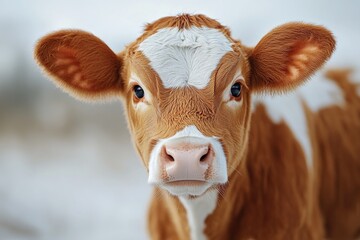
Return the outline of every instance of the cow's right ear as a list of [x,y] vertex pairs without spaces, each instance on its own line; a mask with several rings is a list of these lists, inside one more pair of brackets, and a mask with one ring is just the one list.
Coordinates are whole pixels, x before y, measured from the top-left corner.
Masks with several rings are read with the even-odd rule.
[[121,79],[120,72],[122,61],[121,57],[117,56],[107,45],[98,38],[91,34],[80,30],[63,30],[47,35],[39,40],[35,48],[35,57],[39,65],[43,67],[45,71],[49,74],[58,86],[75,97],[82,100],[98,100],[96,99],[112,96],[118,96],[121,94],[123,81]]

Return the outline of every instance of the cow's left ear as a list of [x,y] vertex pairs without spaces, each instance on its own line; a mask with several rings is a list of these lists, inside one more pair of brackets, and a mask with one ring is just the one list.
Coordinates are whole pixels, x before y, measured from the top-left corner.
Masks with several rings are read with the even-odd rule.
[[79,30],[63,30],[47,35],[39,40],[35,48],[35,57],[39,65],[42,66],[58,86],[74,97],[83,100],[95,100],[110,96],[120,96],[123,86],[123,82],[120,76],[121,65],[122,61],[121,57],[116,55],[105,43],[95,36],[87,32]]
[[248,50],[249,61],[251,68],[251,81],[250,86],[255,91],[268,91],[272,92],[289,90],[301,84],[329,59],[335,47],[335,41],[332,33],[323,27],[319,26],[301,23],[289,23],[280,26],[274,29],[262,38],[255,48]]

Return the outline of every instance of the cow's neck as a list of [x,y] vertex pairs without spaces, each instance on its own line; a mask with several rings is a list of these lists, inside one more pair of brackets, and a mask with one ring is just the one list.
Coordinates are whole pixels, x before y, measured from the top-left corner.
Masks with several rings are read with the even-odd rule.
[[217,205],[218,196],[218,192],[215,190],[211,190],[204,194],[203,196],[195,198],[181,197],[179,198],[184,207],[186,211],[190,234],[192,240],[204,240],[208,238],[204,235],[205,226],[205,221],[210,214],[214,211]]
[[185,210],[187,218],[187,224],[189,228],[190,238],[191,240],[216,239],[223,239],[230,238],[231,234],[231,224],[238,215],[242,208],[245,196],[248,191],[249,185],[247,175],[248,174],[237,171],[229,177],[229,182],[219,189],[209,191],[201,197],[191,199],[179,197],[179,199]]

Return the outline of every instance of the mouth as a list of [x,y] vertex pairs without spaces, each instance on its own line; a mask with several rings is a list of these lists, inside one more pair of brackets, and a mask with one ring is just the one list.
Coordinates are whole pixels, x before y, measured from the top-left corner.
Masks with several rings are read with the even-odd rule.
[[165,183],[165,185],[172,186],[200,186],[205,184],[208,182],[201,180],[177,180],[175,181],[170,181]]

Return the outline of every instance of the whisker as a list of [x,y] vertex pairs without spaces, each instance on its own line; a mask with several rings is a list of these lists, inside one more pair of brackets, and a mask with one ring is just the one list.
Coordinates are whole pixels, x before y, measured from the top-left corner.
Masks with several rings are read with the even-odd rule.
[[221,186],[216,189],[218,193],[219,199],[218,197],[218,201],[219,203],[221,199],[222,200],[226,203],[228,203],[228,200],[225,195],[224,188]]
[[240,175],[240,176],[244,176],[244,173],[240,172],[236,167],[230,166],[231,170],[234,170],[235,172],[236,173]]

